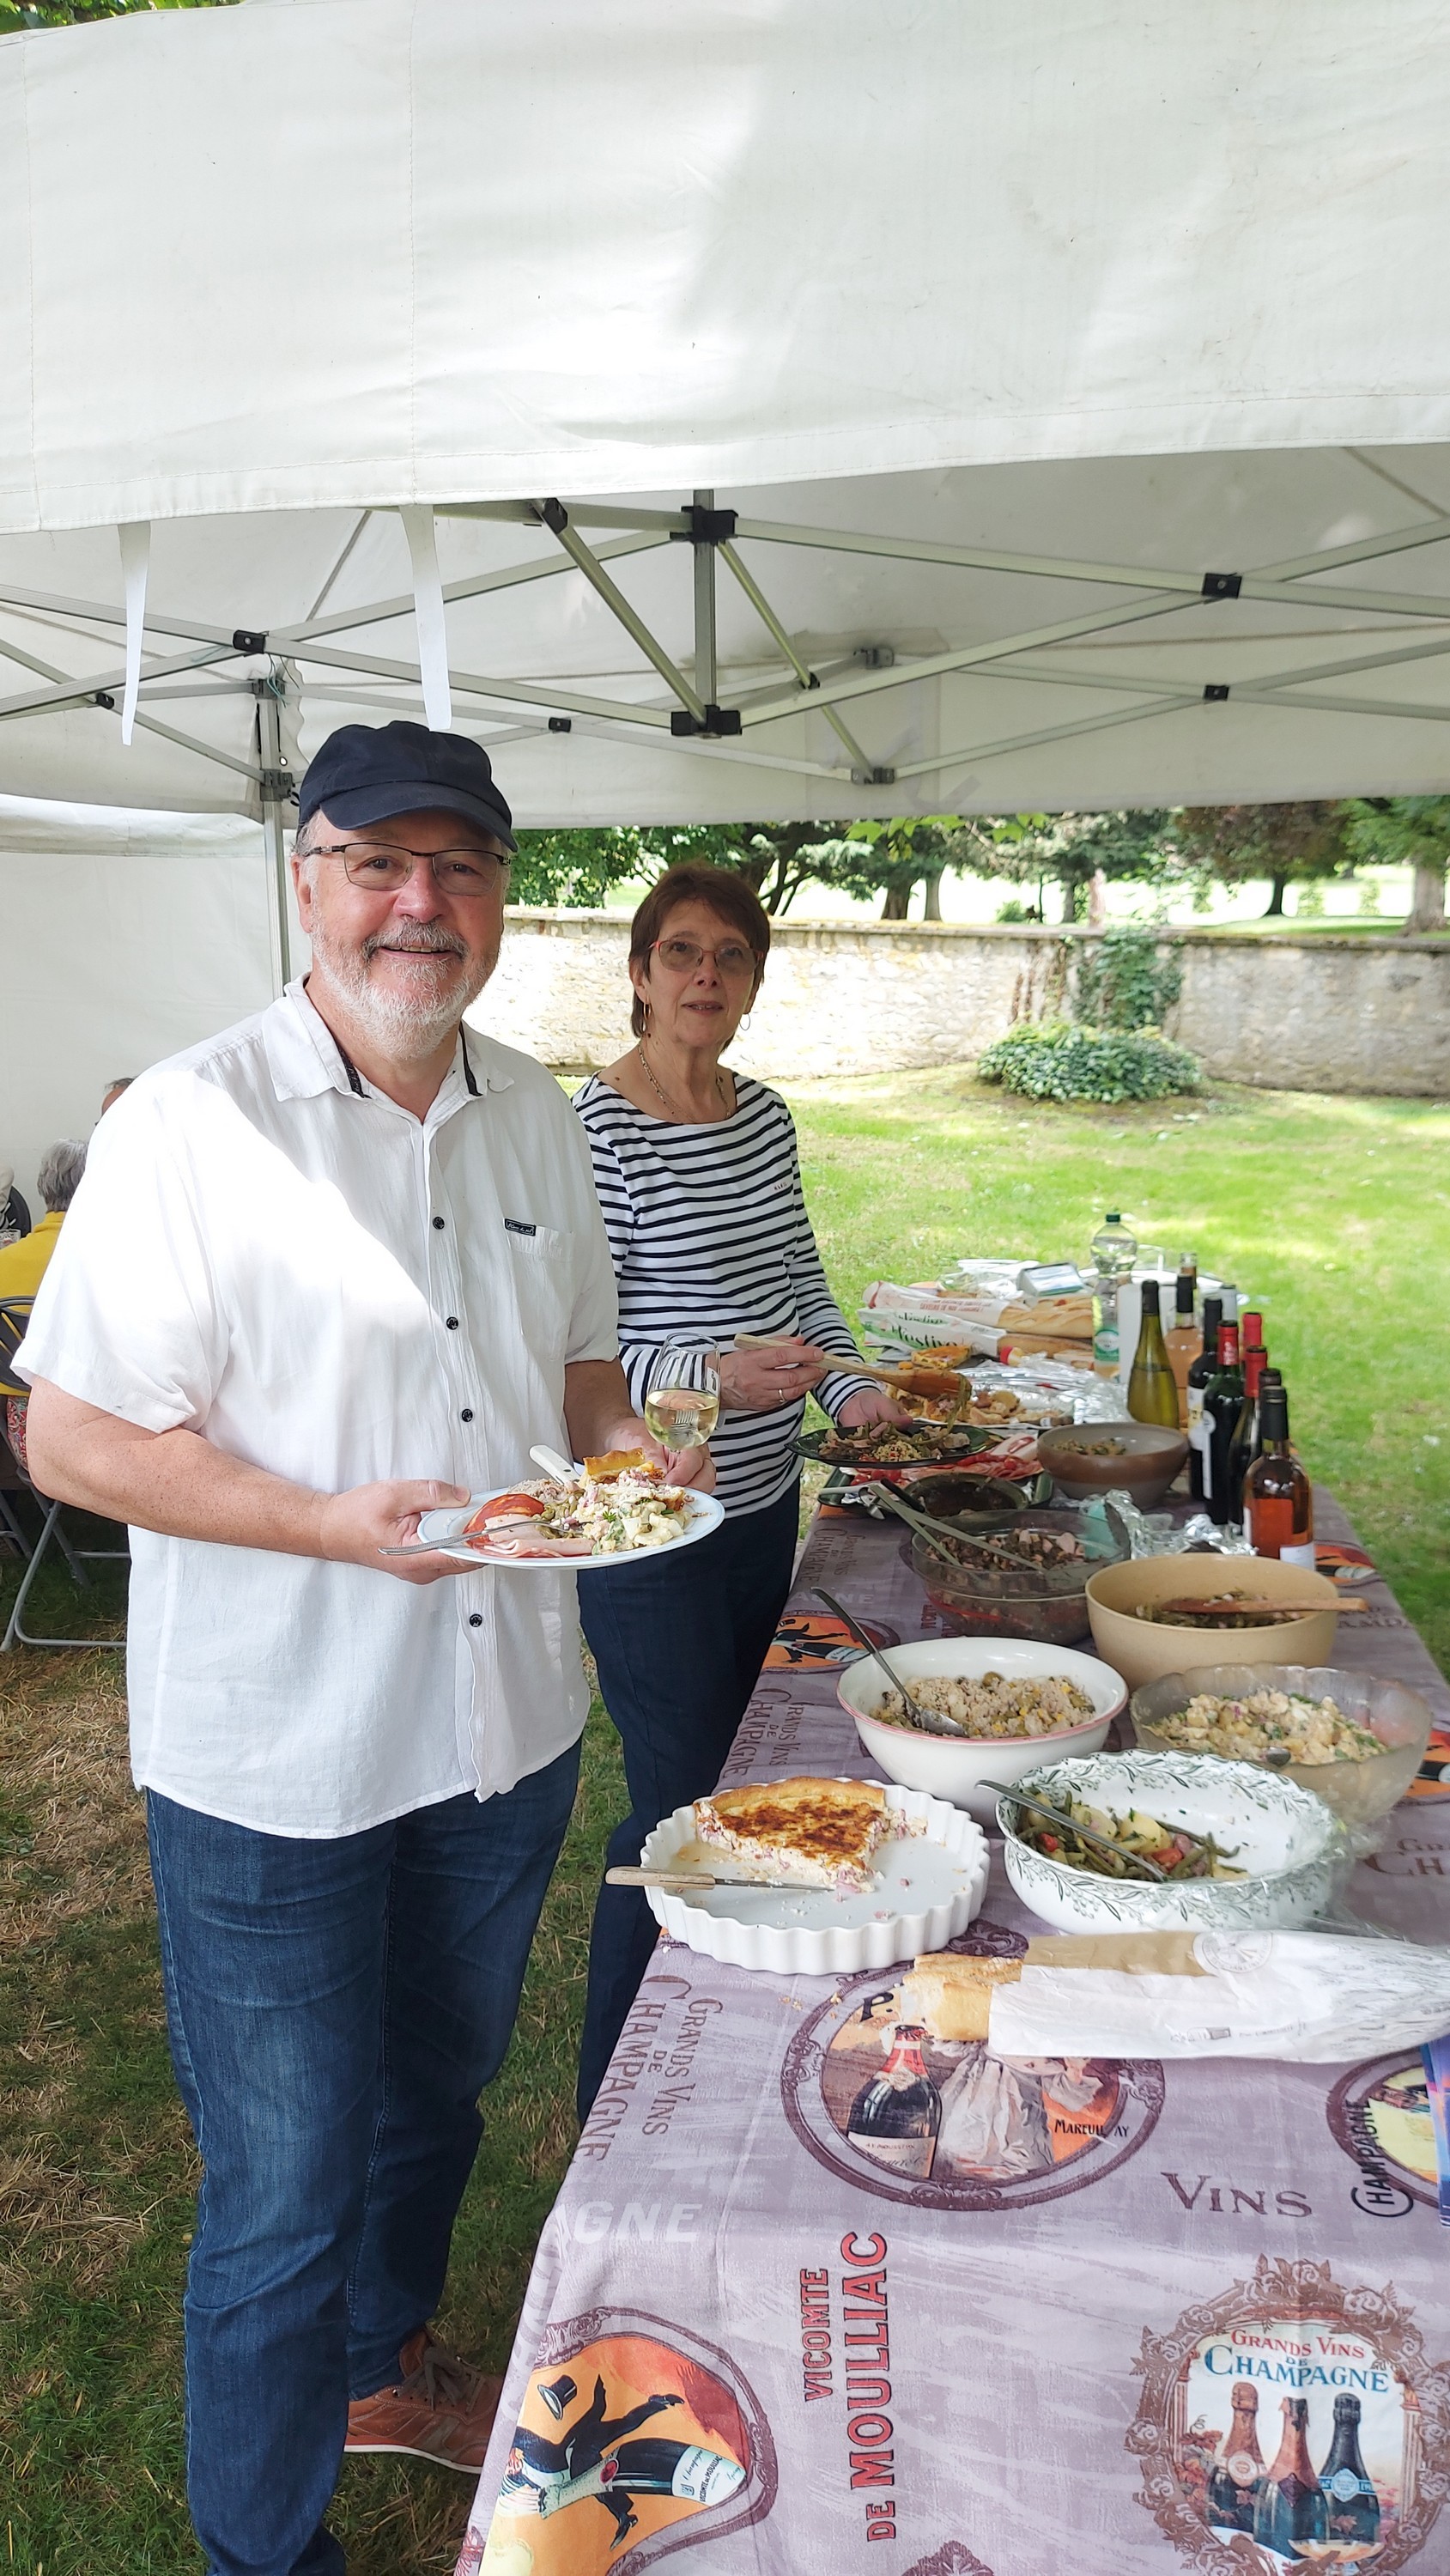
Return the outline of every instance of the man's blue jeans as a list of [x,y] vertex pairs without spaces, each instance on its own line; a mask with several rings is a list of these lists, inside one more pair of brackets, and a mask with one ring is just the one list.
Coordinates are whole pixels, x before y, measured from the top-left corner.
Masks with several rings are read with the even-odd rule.
[[483,2133],[476,2099],[503,2062],[531,1941],[574,1798],[577,1746],[499,1797],[460,1796],[346,1838],[306,1840],[249,1831],[148,1793],[148,1824],[173,2062],[204,2165],[185,2303],[188,2489],[193,2520],[213,2576],[336,2576],[344,2553],[322,2523],[340,2469],[349,2401],[395,2381],[402,2344],[432,2316],[443,2290],[452,2225]]

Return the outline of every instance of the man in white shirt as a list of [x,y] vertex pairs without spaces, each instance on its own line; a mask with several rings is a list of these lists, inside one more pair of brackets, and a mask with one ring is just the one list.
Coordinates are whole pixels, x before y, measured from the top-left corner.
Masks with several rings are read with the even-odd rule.
[[[32,1471],[42,1490],[133,1525],[129,1694],[134,1776],[146,1795],[173,2060],[205,2166],[186,2298],[189,2498],[212,2576],[335,2576],[344,2555],[323,2522],[344,2448],[410,2451],[476,2472],[498,2394],[427,2332],[444,2283],[451,2227],[482,2134],[476,2099],[505,2053],[534,1926],[572,1803],[585,1704],[572,1576],[382,1553],[415,1539],[421,1512],[530,1473],[530,1445],[660,1450],[631,1411],[617,1352],[614,1281],[582,1130],[544,1068],[460,1026],[498,958],[513,831],[485,753],[466,738],[395,724],[344,727],[319,750],[302,789],[295,874],[312,969],[267,1011],[138,1079],[104,1121],[22,1347]],[[670,1461],[677,1481],[709,1482],[708,1452]]]

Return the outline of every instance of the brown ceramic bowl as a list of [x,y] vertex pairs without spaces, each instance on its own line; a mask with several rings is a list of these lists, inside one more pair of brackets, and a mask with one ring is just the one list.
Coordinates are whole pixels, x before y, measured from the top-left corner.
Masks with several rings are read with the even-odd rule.
[[[1153,1510],[1163,1499],[1188,1457],[1188,1443],[1184,1433],[1125,1419],[1043,1431],[1038,1436],[1038,1459],[1068,1500],[1087,1501],[1113,1490],[1126,1490],[1139,1510]],[[1091,1455],[1098,1445],[1109,1441],[1122,1444],[1112,1455]]]
[[[1331,1663],[1339,1599],[1332,1580],[1298,1566],[1251,1555],[1181,1554],[1135,1559],[1092,1574],[1085,1592],[1096,1651],[1135,1691],[1169,1673],[1184,1674],[1221,1664],[1326,1666]],[[1227,1589],[1322,1604],[1299,1618],[1254,1629],[1233,1630],[1161,1624],[1135,1616],[1138,1606],[1183,1597],[1216,1595]]]

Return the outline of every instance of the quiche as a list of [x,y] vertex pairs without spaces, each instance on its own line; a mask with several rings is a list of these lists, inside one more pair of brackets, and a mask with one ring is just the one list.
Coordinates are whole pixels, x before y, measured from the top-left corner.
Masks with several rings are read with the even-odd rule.
[[880,1843],[915,1830],[915,1822],[889,1806],[880,1783],[801,1776],[718,1791],[695,1802],[697,1837],[713,1853],[727,1853],[737,1876],[850,1893],[872,1890],[877,1880],[871,1858]]

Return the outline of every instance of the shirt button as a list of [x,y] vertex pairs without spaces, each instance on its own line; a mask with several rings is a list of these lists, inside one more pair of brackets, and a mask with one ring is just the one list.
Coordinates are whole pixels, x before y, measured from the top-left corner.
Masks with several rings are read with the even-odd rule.
[[432,1225],[435,1230],[444,1230],[445,1220],[441,1215],[434,1215],[432,1219]]
[[447,1329],[453,1330],[459,1328],[459,1317],[451,1315],[445,1319]]
[[470,1423],[474,1417],[473,1408],[463,1408],[460,1415],[460,1419],[465,1423]]
[[476,1628],[482,1625],[482,1614],[475,1611],[474,1613],[469,1614],[469,1625]]

